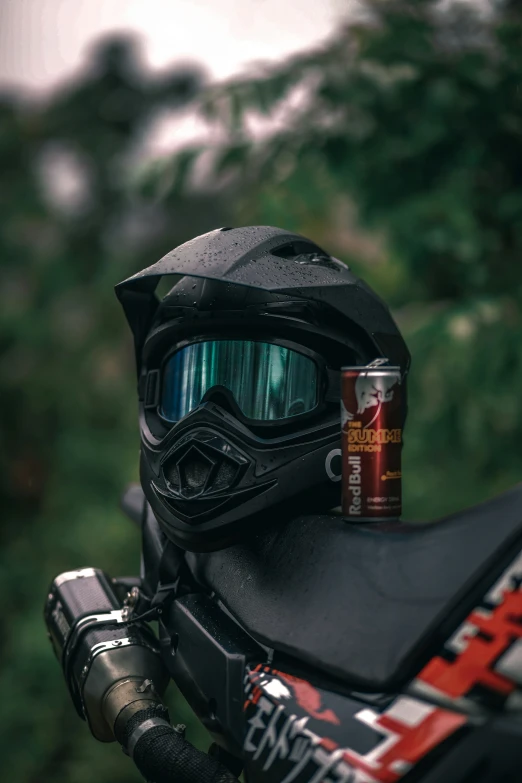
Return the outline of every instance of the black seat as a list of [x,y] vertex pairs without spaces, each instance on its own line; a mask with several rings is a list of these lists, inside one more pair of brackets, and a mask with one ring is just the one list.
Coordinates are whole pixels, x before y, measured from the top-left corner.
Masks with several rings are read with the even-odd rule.
[[340,518],[328,515],[298,517],[276,530],[258,533],[251,541],[214,553],[188,556],[197,579],[213,590],[246,630],[258,641],[359,687],[383,690],[396,687],[414,675],[465,617],[522,545],[522,484],[486,503],[430,524],[365,527],[349,525]]

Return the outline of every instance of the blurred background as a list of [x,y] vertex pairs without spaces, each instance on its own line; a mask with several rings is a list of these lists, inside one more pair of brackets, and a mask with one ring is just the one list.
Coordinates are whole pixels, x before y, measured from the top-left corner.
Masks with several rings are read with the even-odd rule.
[[[60,571],[93,564],[116,576],[138,572],[139,535],[117,508],[122,488],[137,477],[138,436],[132,344],[112,286],[192,236],[223,225],[273,224],[304,233],[354,268],[389,302],[411,348],[410,411],[404,450],[405,518],[426,520],[479,502],[522,480],[522,8],[515,2],[404,0],[298,0],[1,0],[0,11],[0,483],[2,498],[0,581],[3,611],[0,620],[0,741],[5,779],[26,783],[121,783],[139,780],[128,760],[114,747],[97,744],[75,714],[43,629],[42,607],[49,582]],[[205,748],[208,742],[173,687],[170,699],[175,719],[189,723],[189,736]]]

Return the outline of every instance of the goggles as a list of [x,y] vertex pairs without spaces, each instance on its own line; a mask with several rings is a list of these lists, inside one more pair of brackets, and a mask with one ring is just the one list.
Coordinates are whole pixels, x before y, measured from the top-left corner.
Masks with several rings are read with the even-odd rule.
[[287,419],[313,410],[319,405],[320,368],[312,358],[291,348],[276,344],[247,340],[228,340],[203,341],[184,346],[169,356],[163,367],[160,397],[160,412],[163,418],[172,422],[178,421],[199,405],[208,391],[215,387],[224,387],[230,392],[244,417],[252,420],[268,422]]

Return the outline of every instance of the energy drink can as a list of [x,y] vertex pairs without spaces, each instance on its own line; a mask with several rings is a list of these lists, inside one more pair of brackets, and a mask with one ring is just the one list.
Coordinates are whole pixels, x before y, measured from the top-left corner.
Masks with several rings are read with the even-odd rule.
[[342,459],[342,514],[352,521],[368,522],[400,517],[402,510],[402,482],[401,463],[403,407],[400,367],[386,366],[387,359],[378,359],[366,366],[342,368],[341,393]]

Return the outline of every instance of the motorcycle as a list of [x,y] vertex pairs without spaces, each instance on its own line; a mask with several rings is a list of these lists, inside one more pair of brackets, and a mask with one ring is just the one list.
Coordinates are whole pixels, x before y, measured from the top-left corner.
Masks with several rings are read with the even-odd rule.
[[[139,486],[133,484],[122,497],[122,509],[142,530],[142,561],[140,577],[113,579],[94,567],[60,574],[51,586],[45,609],[46,623],[77,710],[99,741],[118,741],[146,779],[158,783],[231,783],[242,773],[248,783],[511,783],[521,780],[522,695],[522,485],[480,505],[424,525],[398,522],[356,526],[335,514],[303,515],[257,532],[228,548],[206,553],[185,552],[166,539]],[[195,749],[184,737],[184,726],[172,726],[161,695],[172,678],[215,741],[208,755]],[[148,623],[158,620],[157,637]]]

